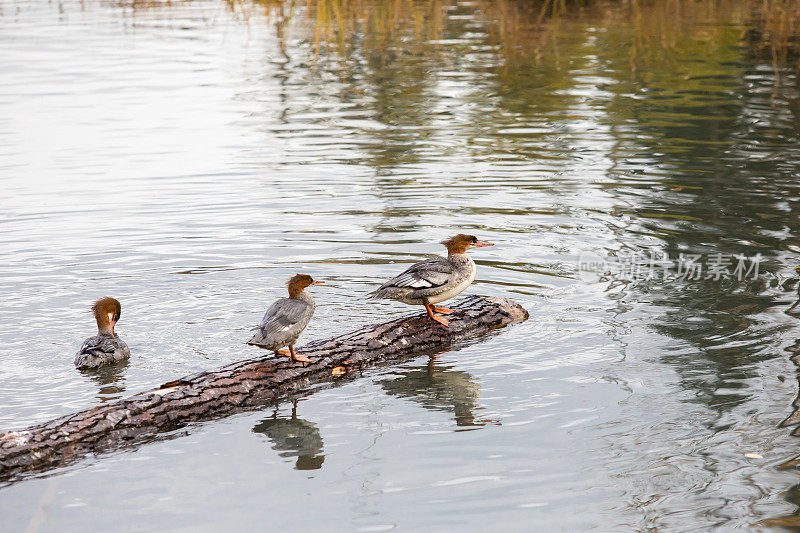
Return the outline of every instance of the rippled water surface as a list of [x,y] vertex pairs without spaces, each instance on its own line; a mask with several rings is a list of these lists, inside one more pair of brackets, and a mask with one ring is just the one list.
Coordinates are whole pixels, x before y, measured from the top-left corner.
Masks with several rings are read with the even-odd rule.
[[[200,2],[155,4],[30,0],[0,4],[0,431],[16,429],[260,353],[242,343],[289,276],[300,271],[328,282],[314,291],[319,307],[304,340],[322,338],[410,311],[400,303],[364,301],[364,295],[407,263],[442,251],[437,241],[459,231],[473,233],[498,245],[474,251],[479,276],[468,292],[511,297],[527,307],[532,319],[476,345],[366,371],[360,378],[268,408],[188,428],[158,442],[85,460],[56,472],[0,487],[0,530],[29,531],[384,530],[691,530],[798,525],[800,441],[780,422],[791,415],[798,386],[791,357],[800,322],[784,312],[794,302],[799,233],[800,103],[796,70],[764,61],[742,41],[743,26],[724,17],[689,19],[664,37],[603,12],[583,12],[538,29],[525,13],[503,16],[478,2],[372,2],[365,18],[326,19],[321,6]],[[636,253],[762,256],[758,279],[641,281],[579,275],[577,259],[585,251],[620,260]],[[128,365],[102,374],[83,374],[72,368],[72,354],[95,327],[88,306],[102,295],[114,295],[124,303],[118,331],[134,352]]]

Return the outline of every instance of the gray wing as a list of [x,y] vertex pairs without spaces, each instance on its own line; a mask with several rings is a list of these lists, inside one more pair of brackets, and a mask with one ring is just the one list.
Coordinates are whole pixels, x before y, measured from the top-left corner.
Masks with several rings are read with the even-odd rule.
[[79,349],[78,354],[100,356],[107,354],[112,354],[117,350],[112,337],[98,335],[86,339]]
[[80,368],[95,367],[120,361],[130,356],[130,352],[126,344],[120,338],[103,335],[98,335],[86,339],[75,356],[74,365]]
[[281,343],[296,336],[305,329],[313,314],[313,307],[305,301],[288,298],[283,298],[278,300],[269,307],[249,344],[269,345]]
[[436,257],[414,264],[402,273],[383,284],[376,292],[393,288],[406,288],[414,290],[421,290],[434,289],[446,285],[452,278],[454,271],[453,265],[448,261],[441,257]]

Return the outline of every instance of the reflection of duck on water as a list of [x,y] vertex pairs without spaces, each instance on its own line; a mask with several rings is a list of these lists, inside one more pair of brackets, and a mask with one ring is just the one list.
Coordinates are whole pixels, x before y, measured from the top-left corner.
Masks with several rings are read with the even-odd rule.
[[480,408],[478,403],[481,393],[480,386],[469,373],[435,365],[435,360],[432,356],[427,364],[416,368],[395,372],[398,378],[383,380],[378,383],[391,395],[412,400],[431,410],[454,412],[456,425],[460,427],[480,427],[490,423],[499,425],[499,421],[475,417],[474,411]]
[[85,368],[79,369],[80,373],[94,381],[99,388],[97,396],[99,400],[104,402],[120,398],[122,394],[126,389],[125,384],[125,372],[128,367],[128,360],[122,362],[114,365],[108,365],[96,368]]
[[298,401],[294,401],[291,418],[280,418],[277,414],[277,408],[271,417],[264,419],[253,427],[253,432],[265,435],[273,443],[272,448],[277,451],[281,457],[296,457],[295,470],[310,470],[319,469],[324,462],[323,447],[323,442],[319,430],[314,423],[302,419],[298,419],[296,415]]

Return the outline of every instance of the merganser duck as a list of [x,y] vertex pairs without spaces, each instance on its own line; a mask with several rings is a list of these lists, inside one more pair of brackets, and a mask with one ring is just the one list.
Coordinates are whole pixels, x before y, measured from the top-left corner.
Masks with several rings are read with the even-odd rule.
[[[262,320],[261,324],[255,328],[256,334],[246,343],[269,349],[280,355],[287,356],[296,361],[305,362],[312,362],[305,356],[296,354],[293,347],[298,338],[310,322],[315,310],[315,303],[312,297],[304,290],[307,286],[325,284],[321,281],[314,281],[311,276],[304,274],[297,274],[290,279],[287,284],[289,297],[279,299],[269,307]],[[288,347],[288,353],[283,349]]]
[[465,254],[468,248],[493,246],[493,244],[479,241],[474,235],[459,234],[441,242],[448,249],[448,257],[435,257],[416,263],[399,275],[389,280],[367,296],[374,299],[391,299],[413,305],[424,305],[429,318],[445,326],[449,325],[447,320],[433,313],[450,314],[452,310],[434,305],[457,295],[467,288],[475,278],[476,266],[472,259]]
[[119,301],[110,297],[99,298],[93,305],[92,309],[98,326],[98,335],[86,339],[75,356],[74,363],[77,368],[95,368],[105,365],[119,362],[128,359],[130,355],[130,351],[127,345],[114,333],[114,326],[121,316],[121,305]]

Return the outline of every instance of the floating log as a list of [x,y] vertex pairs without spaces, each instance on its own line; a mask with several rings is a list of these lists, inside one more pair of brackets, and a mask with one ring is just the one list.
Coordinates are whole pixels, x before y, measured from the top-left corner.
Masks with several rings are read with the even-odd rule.
[[68,464],[88,454],[112,450],[142,443],[192,423],[263,407],[321,383],[329,383],[367,365],[446,348],[456,342],[467,342],[504,326],[526,320],[528,315],[524,308],[509,299],[471,296],[450,307],[455,311],[448,316],[450,327],[446,328],[427,319],[424,314],[405,317],[377,325],[372,325],[330,339],[311,342],[297,350],[312,359],[312,363],[300,363],[271,354],[227,365],[217,370],[198,373],[166,383],[158,388],[16,431],[0,434],[0,480],[11,480],[25,473],[40,472]]

